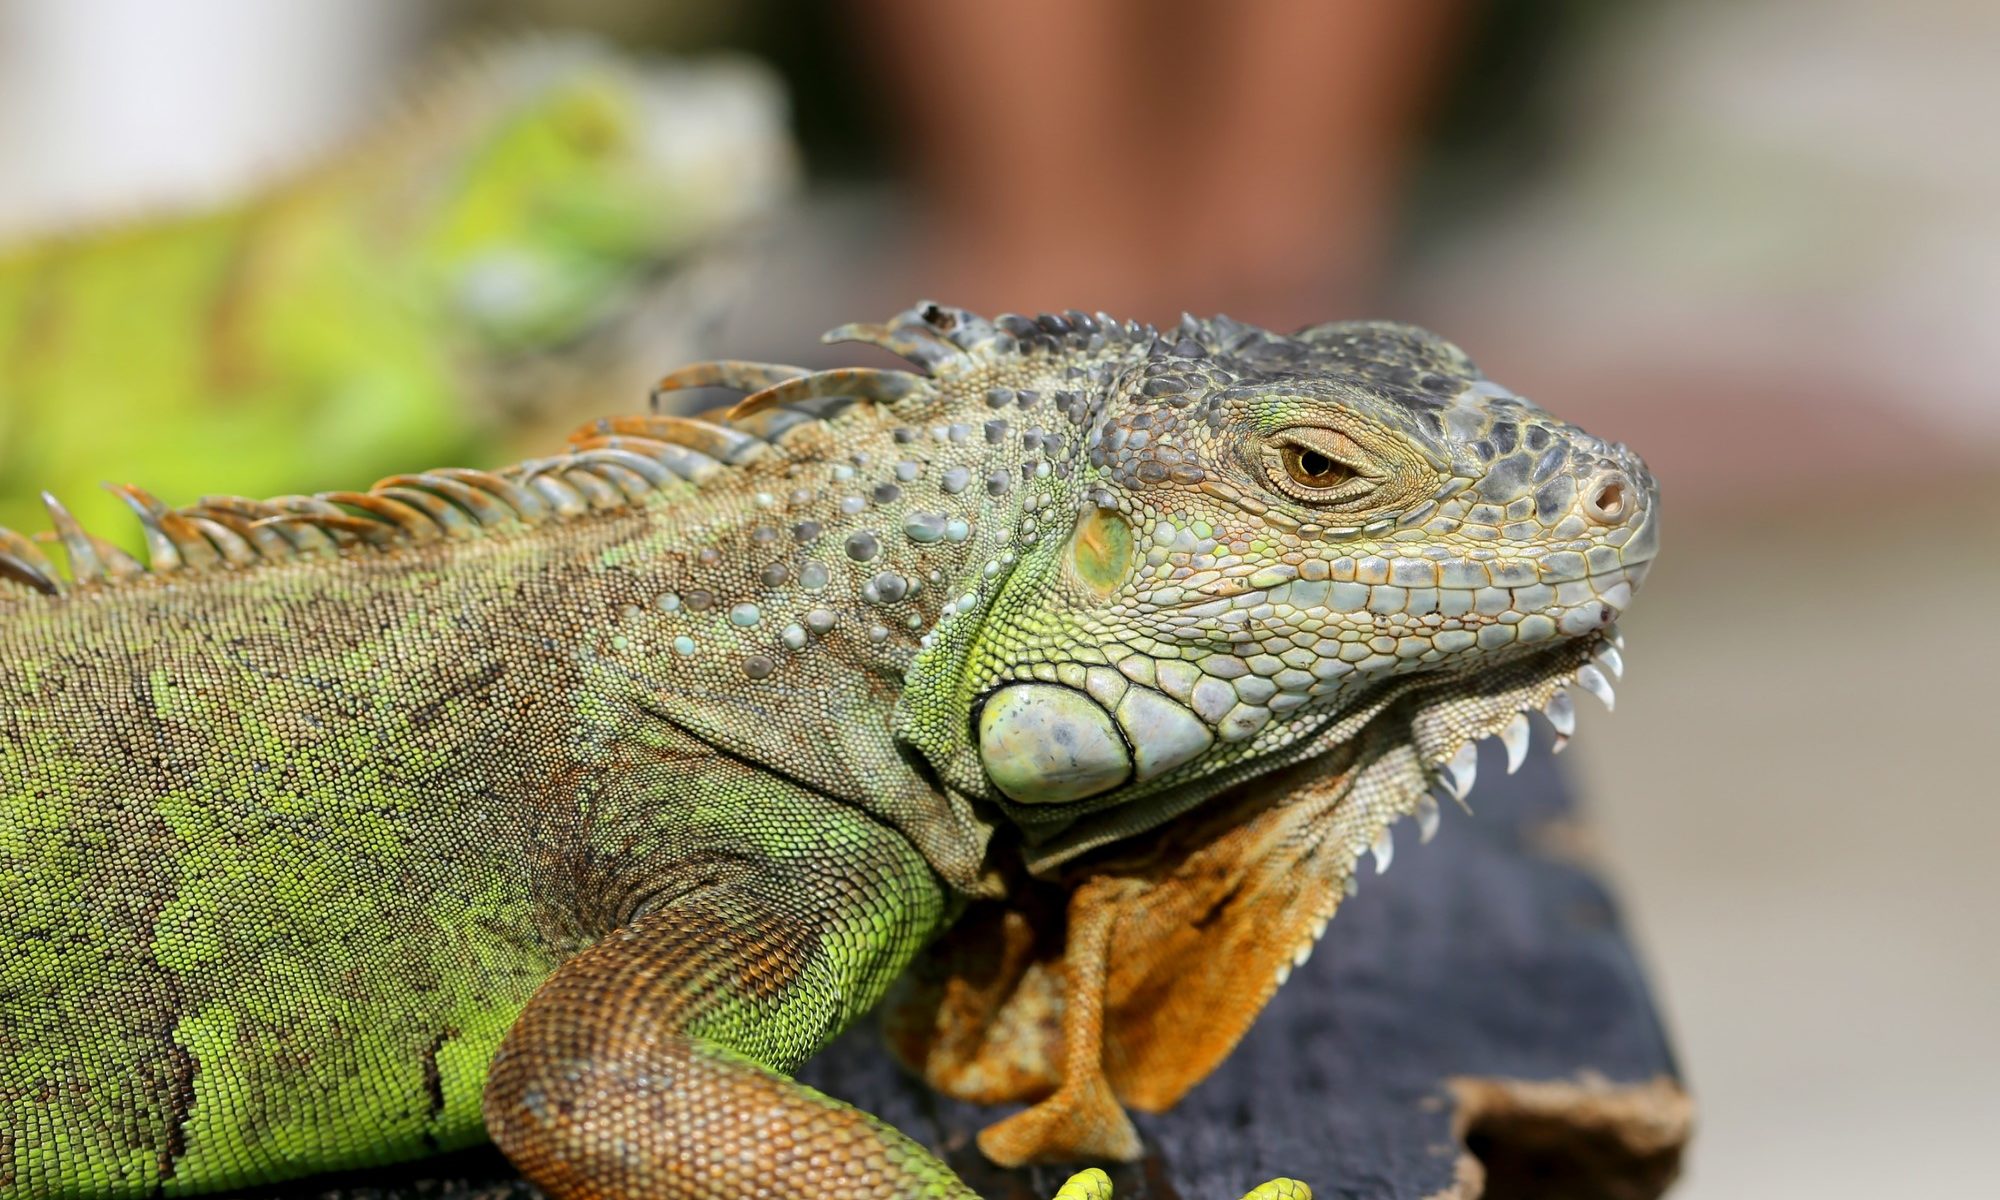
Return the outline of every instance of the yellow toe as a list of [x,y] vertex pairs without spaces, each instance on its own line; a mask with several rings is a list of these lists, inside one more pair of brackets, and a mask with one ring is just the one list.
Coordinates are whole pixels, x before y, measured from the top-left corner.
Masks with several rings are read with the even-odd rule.
[[1301,1181],[1287,1178],[1278,1178],[1265,1183],[1246,1195],[1242,1200],[1311,1200],[1311,1189]]
[[1054,1200],[1108,1200],[1112,1192],[1111,1181],[1105,1172],[1097,1168],[1090,1168],[1071,1176],[1056,1193]]

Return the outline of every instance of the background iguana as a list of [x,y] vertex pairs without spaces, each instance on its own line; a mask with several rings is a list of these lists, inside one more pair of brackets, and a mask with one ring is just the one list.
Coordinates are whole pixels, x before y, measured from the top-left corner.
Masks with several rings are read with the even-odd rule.
[[[949,1170],[903,1134],[786,1076],[924,955],[896,1009],[897,1050],[952,1094],[1036,1102],[981,1137],[999,1162],[1131,1157],[1138,1143],[1123,1108],[1168,1106],[1217,1063],[1326,925],[1367,853],[1386,868],[1396,818],[1435,824],[1434,782],[1463,795],[1479,737],[1500,735],[1517,763],[1534,708],[1568,734],[1571,682],[1610,698],[1618,617],[1655,551],[1658,495],[1641,461],[1484,380],[1456,347],[1404,325],[1333,323],[1284,337],[1217,317],[1165,332],[1081,314],[995,320],[932,304],[828,336],[892,349],[918,371],[707,363],[670,374],[662,389],[720,386],[752,394],[712,420],[628,415],[582,429],[567,453],[494,472],[444,470],[387,479],[369,491],[167,508],[135,490],[152,561],[143,569],[49,503],[68,574],[19,533],[0,538],[0,1197],[188,1193],[421,1154],[490,1136],[555,1197],[969,1196]],[[1086,1172],[1068,1194],[1102,1195],[1104,1176]]]
[[101,523],[123,511],[96,483],[113,473],[171,495],[223,490],[251,495],[332,487],[441,461],[484,461],[516,425],[567,413],[561,429],[597,412],[571,408],[578,395],[617,394],[694,349],[690,338],[731,301],[732,255],[713,246],[744,233],[788,194],[796,172],[779,83],[748,60],[668,61],[635,58],[581,38],[502,42],[443,64],[395,117],[328,161],[243,202],[218,210],[134,222],[0,249],[0,525],[40,521],[39,488],[59,488],[82,520]]

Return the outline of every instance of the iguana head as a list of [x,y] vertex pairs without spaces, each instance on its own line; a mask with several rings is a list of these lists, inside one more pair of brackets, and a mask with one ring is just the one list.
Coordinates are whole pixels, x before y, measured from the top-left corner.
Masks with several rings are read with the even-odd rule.
[[563,343],[633,305],[634,289],[678,257],[769,212],[789,192],[797,173],[781,88],[768,72],[747,61],[666,62],[635,59],[584,39],[548,39],[511,44],[479,56],[419,100],[416,135],[405,144],[418,161],[403,177],[419,181],[427,194],[406,200],[421,223],[443,306],[468,334],[499,349],[532,350]]
[[[932,305],[864,338],[917,357],[937,392],[984,404],[1000,455],[975,532],[990,552],[960,581],[905,683],[896,728],[947,784],[992,802],[1020,831],[1025,864],[1067,898],[1025,881],[956,930],[912,975],[892,1021],[898,1052],[942,1091],[982,1101],[1049,1099],[981,1135],[986,1152],[1008,1162],[1128,1154],[1135,1143],[1100,1134],[1126,1127],[1099,1090],[1071,1083],[1101,1073],[1119,1103],[1153,1111],[1172,1103],[1218,1063],[1326,928],[1370,850],[1387,867],[1394,820],[1414,814],[1427,838],[1438,816],[1433,785],[1464,797],[1481,737],[1501,736],[1513,767],[1527,748],[1529,710],[1544,709],[1562,738],[1573,721],[1566,687],[1575,683],[1607,700],[1619,664],[1614,626],[1656,553],[1658,490],[1641,460],[1484,379],[1461,350],[1419,329],[1384,323],[1334,323],[1283,336],[1216,317],[1163,334],[1079,313],[995,323]],[[1076,1017],[1100,1026],[1102,1055],[1080,1063],[1065,1050],[1069,980],[1102,979],[1103,993]],[[1078,944],[1078,924],[1110,933]],[[924,334],[954,350],[927,353]]]
[[1042,867],[1157,825],[1244,779],[1315,755],[1348,754],[1382,822],[1423,807],[1430,782],[1464,790],[1474,740],[1497,733],[1525,746],[1525,710],[1548,705],[1566,733],[1566,683],[1610,692],[1594,655],[1617,662],[1612,630],[1656,551],[1658,493],[1651,475],[1630,450],[1594,437],[1483,378],[1461,350],[1417,328],[1383,323],[1333,323],[1284,337],[1219,318],[1074,362],[1058,373],[1061,400],[1043,416],[1042,459],[1020,479],[1010,549],[984,568],[993,582],[940,627],[904,703],[902,729],[948,780],[994,800],[1023,831]]

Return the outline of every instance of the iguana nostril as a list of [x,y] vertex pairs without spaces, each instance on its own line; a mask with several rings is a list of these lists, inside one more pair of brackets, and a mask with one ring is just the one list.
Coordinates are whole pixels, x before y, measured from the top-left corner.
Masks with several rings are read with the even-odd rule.
[[1616,524],[1628,515],[1631,507],[1631,484],[1622,475],[1614,474],[1596,482],[1588,491],[1584,507],[1589,517],[1601,524]]

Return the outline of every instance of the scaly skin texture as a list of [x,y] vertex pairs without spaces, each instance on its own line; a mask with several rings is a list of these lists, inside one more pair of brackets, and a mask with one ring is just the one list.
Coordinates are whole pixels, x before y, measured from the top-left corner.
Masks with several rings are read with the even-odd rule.
[[[503,428],[566,406],[577,391],[601,397],[607,376],[630,382],[625,314],[645,311],[642,298],[679,309],[679,328],[697,328],[727,304],[721,271],[691,268],[698,250],[742,229],[782,199],[794,173],[775,84],[746,65],[638,61],[585,41],[520,40],[447,68],[392,122],[304,175],[217,210],[154,218],[0,249],[0,525],[40,520],[39,488],[58,488],[86,521],[116,529],[117,502],[96,489],[109,473],[175,495],[347,487],[374,474],[492,453]],[[655,335],[653,351],[690,347]]]
[[[1535,706],[1568,732],[1568,682],[1609,695],[1614,621],[1653,554],[1658,496],[1641,462],[1484,381],[1455,347],[1406,326],[1328,324],[1285,338],[1219,318],[1160,335],[1098,316],[999,319],[923,304],[887,324],[834,331],[902,353],[921,373],[703,363],[662,382],[754,393],[717,418],[613,417],[579,432],[569,453],[494,472],[425,472],[354,492],[169,508],[133,489],[151,560],[144,568],[49,504],[67,575],[30,538],[0,529],[0,1197],[178,1195],[414,1156],[487,1134],[556,1197],[970,1196],[940,1161],[876,1119],[792,1082],[786,1074],[905,977],[891,1021],[897,1052],[954,1095],[1036,1102],[981,1137],[998,1162],[1133,1157],[1139,1146],[1124,1109],[1167,1106],[1222,1059],[1349,891],[1363,853],[1387,866],[1396,817],[1434,824],[1433,782],[1463,794],[1475,739],[1499,734],[1517,757]],[[1085,1171],[1062,1195],[1103,1197],[1105,1176]],[[1252,1193],[1263,1200],[1309,1195],[1283,1179]]]

